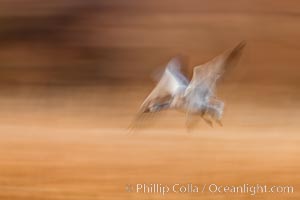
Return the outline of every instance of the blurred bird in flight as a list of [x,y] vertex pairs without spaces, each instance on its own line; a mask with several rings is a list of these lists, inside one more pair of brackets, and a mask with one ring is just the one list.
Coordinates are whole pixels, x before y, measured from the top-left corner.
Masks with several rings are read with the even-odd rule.
[[188,80],[180,71],[181,63],[177,57],[170,60],[157,84],[142,104],[139,111],[138,116],[141,116],[146,113],[154,113],[168,109],[174,109],[184,111],[186,114],[186,120],[187,126],[189,126],[191,115],[199,115],[206,122],[212,126],[212,121],[214,121],[221,125],[221,120],[225,103],[215,96],[215,90],[217,81],[225,74],[226,70],[234,67],[237,63],[244,47],[247,43],[241,42],[235,47],[226,51],[220,55],[205,63],[194,67],[193,70],[193,75],[190,83]]

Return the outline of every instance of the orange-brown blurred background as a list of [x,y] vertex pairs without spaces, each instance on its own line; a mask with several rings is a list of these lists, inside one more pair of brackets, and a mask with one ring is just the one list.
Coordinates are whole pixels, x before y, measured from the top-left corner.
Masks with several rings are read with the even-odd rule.
[[[0,0],[0,195],[0,199],[189,199],[299,199],[300,162],[299,158],[300,88],[300,2],[295,0],[280,1],[262,0],[230,0],[226,1],[180,0],[151,1],[147,0],[112,0],[108,1],[84,0]],[[173,55],[185,55],[187,66],[185,71],[190,78],[193,66],[204,62],[241,41],[246,39],[247,43],[238,67],[218,89],[218,94],[226,103],[222,128],[216,125],[212,128],[200,121],[193,130],[188,131],[185,126],[185,115],[174,111],[164,112],[155,118],[153,122],[129,135],[127,128],[143,100],[151,90],[154,84],[150,77],[155,71],[162,68]],[[239,185],[243,184],[294,185],[294,194],[259,194],[254,197],[248,194],[171,194],[164,197],[152,194],[129,193],[125,191],[126,184],[147,183],[175,184],[180,183]]]

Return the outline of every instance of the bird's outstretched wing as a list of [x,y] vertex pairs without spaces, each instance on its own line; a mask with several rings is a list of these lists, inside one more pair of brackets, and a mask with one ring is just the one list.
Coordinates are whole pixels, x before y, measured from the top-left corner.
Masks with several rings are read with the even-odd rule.
[[[184,95],[186,101],[187,115],[188,117],[190,113],[194,113],[199,111],[199,108],[208,108],[211,103],[211,99],[214,95],[214,91],[217,81],[224,73],[227,70],[234,67],[237,63],[244,47],[246,43],[242,42],[235,47],[226,51],[220,55],[214,58],[208,62],[204,64],[194,67],[192,79],[185,92]],[[205,112],[202,112],[201,115],[205,114]],[[222,107],[221,102],[219,107]],[[220,109],[219,112],[223,109]]]
[[185,90],[188,84],[188,81],[185,76],[181,73],[180,69],[181,67],[181,63],[179,59],[178,58],[174,58],[169,61],[169,62],[166,67],[164,72],[161,77],[156,86],[148,96],[143,103],[140,108],[140,112],[142,113],[152,111],[152,112],[161,110],[169,107],[172,98]]
[[133,130],[147,126],[155,119],[153,114],[157,115],[158,111],[169,108],[171,102],[174,97],[185,90],[188,85],[188,81],[185,76],[181,73],[180,69],[181,67],[181,63],[180,59],[176,57],[171,59],[168,63],[166,67],[161,75],[157,80],[157,84],[152,91],[144,101],[140,107],[139,111],[130,125],[129,130]]
[[189,92],[193,89],[197,89],[201,88],[202,91],[209,92],[213,93],[213,91],[215,87],[216,81],[223,75],[225,71],[230,69],[234,67],[237,63],[244,47],[246,43],[247,42],[243,41],[233,48],[226,51],[220,55],[207,62],[204,64],[194,67],[192,80],[191,81],[189,86],[188,87],[187,92]]

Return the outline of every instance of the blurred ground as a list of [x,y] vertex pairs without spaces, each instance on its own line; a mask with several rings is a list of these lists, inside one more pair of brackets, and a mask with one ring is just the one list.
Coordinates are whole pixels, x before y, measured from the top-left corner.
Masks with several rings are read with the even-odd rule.
[[[184,198],[195,199],[219,199],[253,199],[251,195],[196,193],[176,195],[170,193],[166,196],[130,193],[125,192],[125,184],[148,183],[157,183],[168,184],[181,183],[208,184],[212,183],[234,185],[245,184],[292,185],[295,189],[294,194],[258,194],[254,199],[299,199],[299,142],[299,94],[296,89],[279,87],[243,85],[239,88],[241,92],[236,95],[225,95],[236,88],[229,86],[223,87],[221,94],[228,103],[223,122],[224,126],[211,128],[201,121],[192,131],[186,131],[184,114],[175,112],[166,112],[156,118],[156,122],[147,128],[137,130],[130,134],[127,129],[142,98],[150,87],[133,86],[55,87],[50,88],[38,87],[16,91],[12,87],[8,90],[2,89],[1,108],[1,119],[0,182],[1,186],[0,195],[2,199],[180,199]],[[273,99],[274,95],[280,98]]]
[[[141,1],[135,0],[125,1],[38,1],[0,0],[0,45],[0,195],[2,199],[186,199],[299,199],[299,161],[300,85],[300,40],[299,13],[300,3],[296,1],[238,1],[234,0],[226,1]],[[225,83],[218,88],[218,95],[225,101],[226,105],[222,128],[216,125],[212,128],[200,121],[194,129],[189,131],[185,128],[185,115],[174,111],[165,112],[155,118],[152,124],[129,134],[127,128],[131,122],[140,104],[153,86],[150,76],[152,72],[161,67],[174,55],[183,54],[189,57],[187,75],[191,75],[193,65],[202,63],[242,40],[248,42],[238,68]],[[237,185],[245,184],[290,185],[294,187],[294,194],[259,194],[254,197],[247,194],[173,194],[163,197],[156,195],[129,193],[125,191],[125,184],[148,183],[174,184],[181,183]]]

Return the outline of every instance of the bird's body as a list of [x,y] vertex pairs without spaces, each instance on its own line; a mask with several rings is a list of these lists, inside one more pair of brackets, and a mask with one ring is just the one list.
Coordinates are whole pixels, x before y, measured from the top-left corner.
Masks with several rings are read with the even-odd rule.
[[[177,109],[186,112],[188,116],[192,114],[198,114],[202,117],[208,115],[219,123],[221,119],[224,107],[224,103],[215,96],[215,89],[217,81],[224,73],[226,69],[231,68],[233,64],[237,61],[245,44],[243,41],[234,48],[226,51],[205,64],[194,67],[193,76],[190,83],[180,71],[181,64],[178,59],[174,58],[169,62],[162,76],[156,86],[142,104],[140,110],[141,113],[152,112],[157,112],[166,109]],[[211,121],[204,118],[207,122],[211,123]]]

